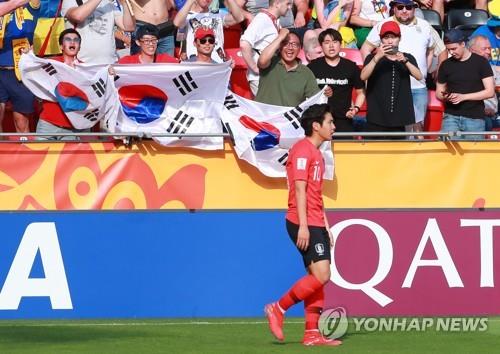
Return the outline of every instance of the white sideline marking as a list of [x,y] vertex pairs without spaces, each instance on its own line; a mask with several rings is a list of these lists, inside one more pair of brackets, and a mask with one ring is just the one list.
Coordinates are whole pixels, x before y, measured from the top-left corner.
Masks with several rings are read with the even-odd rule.
[[[117,322],[101,323],[34,323],[27,324],[21,323],[0,323],[0,327],[16,327],[14,326],[23,327],[56,327],[60,326],[62,327],[66,326],[70,327],[89,326],[166,326],[189,325],[256,325],[267,324],[267,321],[256,321],[252,322],[248,321],[222,322],[195,321],[193,322],[151,322],[149,323],[145,322],[141,322],[119,323]],[[303,324],[303,321],[285,321],[285,323],[290,324]]]

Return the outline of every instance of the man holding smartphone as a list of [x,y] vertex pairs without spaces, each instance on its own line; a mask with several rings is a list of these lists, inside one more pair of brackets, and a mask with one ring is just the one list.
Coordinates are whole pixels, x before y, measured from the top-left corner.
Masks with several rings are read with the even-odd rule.
[[382,26],[385,22],[394,21],[399,24],[401,32],[401,40],[399,44],[399,49],[404,52],[410,53],[416,60],[419,68],[422,73],[422,78],[418,80],[413,77],[411,79],[411,86],[414,110],[415,112],[415,121],[410,124],[406,127],[408,131],[413,131],[417,132],[423,130],[423,123],[426,114],[428,101],[428,95],[425,80],[430,62],[431,63],[435,45],[435,40],[432,35],[432,26],[425,20],[415,17],[415,9],[419,6],[412,0],[392,0],[390,6],[395,15],[379,23],[370,31],[360,51],[365,59],[380,43],[380,39],[379,34]]
[[374,53],[368,55],[365,60],[365,65],[361,72],[361,80],[367,80],[367,119],[366,130],[373,132],[400,132],[405,131],[405,126],[416,120],[412,100],[410,77],[420,80],[423,76],[418,67],[416,59],[410,54],[399,51],[398,47],[401,37],[400,25],[393,21],[389,21],[382,24],[379,35],[381,43]]
[[[459,131],[470,132],[477,132],[485,130],[484,100],[493,97],[495,93],[495,84],[492,70],[487,59],[471,52],[465,45],[466,36],[460,29],[452,29],[445,34],[444,39],[450,58],[444,61],[439,69],[436,92],[436,97],[445,102],[445,111],[441,131],[446,132],[455,132]],[[461,138],[482,138],[482,135],[469,135]]]

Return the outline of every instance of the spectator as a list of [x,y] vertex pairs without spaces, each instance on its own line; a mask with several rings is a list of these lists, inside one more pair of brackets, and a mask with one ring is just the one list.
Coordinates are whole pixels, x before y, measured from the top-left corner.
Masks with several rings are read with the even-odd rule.
[[361,47],[371,29],[378,23],[390,17],[389,10],[389,4],[390,0],[354,0],[352,12],[349,21],[350,24],[357,27],[354,31],[356,38],[358,47]]
[[161,63],[178,63],[178,60],[171,56],[165,53],[158,53],[159,33],[158,27],[150,24],[146,24],[139,27],[136,33],[136,39],[135,41],[140,50],[138,54],[131,55],[122,57],[118,62],[120,64],[138,64]]
[[215,45],[215,34],[213,30],[208,28],[198,28],[194,35],[194,45],[197,51],[197,55],[191,57],[186,61],[193,62],[197,62],[213,64],[218,64],[212,58],[212,53],[214,49]]
[[367,132],[400,132],[405,131],[405,126],[415,121],[415,115],[412,100],[410,76],[420,80],[423,76],[413,55],[398,50],[402,34],[399,24],[393,21],[386,21],[380,28],[380,46],[376,49],[375,54],[369,54],[366,58],[361,74],[361,80],[367,80],[367,122],[365,128]]
[[[500,123],[497,119],[498,115],[498,97],[496,94],[494,97],[484,100],[485,110],[485,123],[486,125],[485,130],[490,131],[494,128],[500,127]],[[479,35],[470,39],[467,46],[471,52],[481,56],[488,60],[491,58],[491,46],[489,41],[487,37]],[[500,87],[500,75],[496,71],[494,66],[490,64],[494,75],[495,83],[495,87]]]
[[[465,44],[466,37],[462,31],[457,29],[453,29],[445,34],[444,41],[447,49],[451,57],[443,62],[439,70],[436,91],[436,97],[445,102],[445,111],[441,131],[446,132],[477,132],[485,130],[484,100],[494,96],[494,81],[492,69],[486,59],[469,51]],[[483,135],[472,135],[465,138],[481,138]]]
[[488,3],[488,8],[490,15],[491,13],[491,17],[488,21],[487,24],[479,27],[472,33],[471,38],[476,37],[474,36],[482,35],[488,38],[491,46],[491,54],[490,63],[495,67],[495,71],[500,71],[500,0],[495,0]]
[[227,4],[229,12],[225,15],[219,12],[213,13],[209,11],[210,0],[187,0],[185,4],[177,14],[174,19],[174,25],[182,29],[187,26],[186,51],[187,59],[196,54],[196,49],[194,46],[194,32],[200,27],[210,28],[214,31],[216,42],[212,57],[216,62],[220,63],[226,60],[226,56],[224,50],[224,43],[223,26],[230,26],[242,22],[244,18],[241,8],[235,2],[235,0],[227,0]]
[[317,28],[318,33],[327,28],[333,28],[337,30],[341,33],[343,40],[342,47],[353,48],[357,48],[355,35],[353,30],[347,26],[347,22],[351,15],[353,6],[353,0],[314,0],[314,6],[310,21],[308,25],[309,29]]
[[[289,0],[290,6],[286,13],[278,18],[280,27],[286,28],[303,27],[306,25],[306,14],[308,11],[309,2],[306,0]],[[271,1],[267,0],[236,0],[237,3],[243,10],[244,17],[250,24],[260,11],[271,6]],[[295,18],[292,9],[292,3],[295,7],[296,11]]]
[[241,37],[240,42],[241,51],[244,59],[248,67],[247,78],[253,95],[256,95],[259,82],[259,70],[257,66],[257,62],[260,52],[264,49],[277,37],[279,29],[278,18],[286,13],[290,8],[289,0],[270,0],[268,9],[261,10],[255,17]]
[[297,34],[286,29],[281,28],[277,38],[267,47],[262,52],[259,58],[258,63],[260,74],[259,89],[255,101],[281,106],[296,106],[319,91],[315,78],[310,69],[303,65],[297,57],[301,48],[300,38]]
[[[89,132],[91,129],[75,129],[58,102],[44,101],[42,103],[42,110],[40,114],[36,129],[36,133],[51,133],[56,134],[78,132]],[[54,60],[65,63],[67,65],[74,68],[79,61],[77,58],[81,45],[81,35],[74,29],[70,28],[63,31],[59,37],[59,43],[62,55],[50,58]],[[56,135],[52,136],[37,137],[38,140],[74,140],[75,138],[71,136],[60,136]]]
[[[19,7],[11,13],[7,13],[0,18],[0,118],[0,130],[1,132],[5,109],[5,103],[10,100],[13,106],[13,114],[14,124],[17,132],[29,132],[29,115],[34,112],[34,95],[24,86],[20,80],[20,75],[18,65],[21,53],[27,51],[33,43],[33,38],[34,32],[38,18],[40,6],[40,0],[32,0],[25,5]],[[4,7],[5,11],[9,7]]]
[[411,54],[417,61],[418,67],[422,74],[421,78],[417,80],[413,75],[411,78],[411,83],[413,102],[415,117],[415,121],[407,127],[407,131],[413,131],[418,132],[423,130],[423,122],[426,115],[428,100],[428,96],[425,79],[428,71],[428,64],[431,63],[435,45],[432,35],[433,28],[427,21],[415,17],[415,11],[417,4],[412,0],[393,0],[390,5],[394,12],[394,17],[377,24],[370,32],[361,48],[361,52],[364,58],[376,48],[381,42],[379,34],[382,25],[388,21],[397,21],[400,27],[401,34],[399,45],[402,52]]
[[[359,111],[364,102],[365,96],[365,84],[360,78],[360,70],[355,63],[348,59],[342,58],[339,55],[342,41],[342,37],[338,31],[329,28],[320,33],[318,38],[325,56],[312,61],[308,66],[316,77],[317,84],[321,88],[328,86],[324,93],[328,98],[328,103],[330,107],[330,111],[334,117],[337,132],[353,132],[353,118]],[[356,98],[353,104],[352,97],[353,88],[356,90]]]
[[131,2],[135,15],[136,23],[136,28],[134,33],[132,33],[130,54],[138,54],[141,48],[136,44],[137,32],[141,27],[150,24],[156,26],[158,30],[159,39],[158,44],[157,53],[161,54],[165,53],[174,56],[175,43],[174,38],[175,27],[172,20],[169,19],[169,10],[174,7],[174,5],[172,0],[137,0]]
[[305,58],[309,63],[313,60],[324,56],[323,51],[318,39],[318,36],[315,30],[307,30],[304,35],[304,40],[303,38],[304,43],[303,48]]
[[79,54],[79,59],[86,63],[109,64],[116,62],[117,58],[114,34],[115,25],[124,31],[135,31],[135,20],[131,15],[128,6],[121,5],[122,10],[118,9],[114,3],[107,0],[63,0],[61,13],[69,22],[66,27],[75,27],[79,32],[82,37],[82,45]]

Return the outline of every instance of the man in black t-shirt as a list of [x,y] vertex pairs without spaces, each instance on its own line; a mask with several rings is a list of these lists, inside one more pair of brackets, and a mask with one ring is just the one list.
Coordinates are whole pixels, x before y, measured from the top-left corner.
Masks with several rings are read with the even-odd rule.
[[[465,43],[466,37],[462,31],[457,29],[453,29],[445,34],[444,41],[447,49],[451,57],[443,62],[439,68],[436,91],[437,98],[445,102],[445,111],[441,131],[446,132],[455,132],[459,131],[470,132],[485,131],[485,117],[483,100],[493,97],[495,85],[493,72],[487,60],[479,55],[470,52]],[[482,135],[468,135],[463,138],[482,138]]]
[[[360,78],[360,70],[355,63],[350,60],[339,57],[342,40],[341,34],[336,30],[329,28],[319,34],[318,39],[325,56],[314,60],[308,64],[309,69],[314,73],[317,83],[320,88],[327,86],[325,94],[328,98],[328,102],[332,114],[334,118],[337,132],[353,132],[353,118],[359,111],[365,100],[365,87],[364,83]],[[356,96],[354,104],[352,101],[352,95],[353,87],[356,91]]]

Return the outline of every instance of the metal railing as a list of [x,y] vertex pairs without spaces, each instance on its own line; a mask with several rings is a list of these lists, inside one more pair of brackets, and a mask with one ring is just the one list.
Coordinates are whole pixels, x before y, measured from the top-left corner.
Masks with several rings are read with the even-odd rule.
[[[229,133],[219,133],[215,134],[211,133],[183,134],[161,133],[135,132],[124,132],[118,133],[98,132],[60,133],[56,134],[52,133],[34,133],[0,133],[0,143],[12,143],[37,142],[41,143],[54,142],[82,142],[124,140],[131,142],[144,139],[161,138],[195,138],[218,137],[228,138],[231,137]],[[334,133],[333,138],[352,138],[351,140],[347,139],[342,140],[342,142],[359,142],[359,140],[369,142],[389,140],[394,142],[401,141],[412,142],[434,141],[438,140],[445,141],[456,139],[478,141],[490,141],[500,138],[500,131],[482,132],[342,132]],[[394,140],[390,138],[403,138]],[[420,139],[417,137],[422,137],[427,139]],[[66,139],[60,140],[63,138],[70,138]]]

